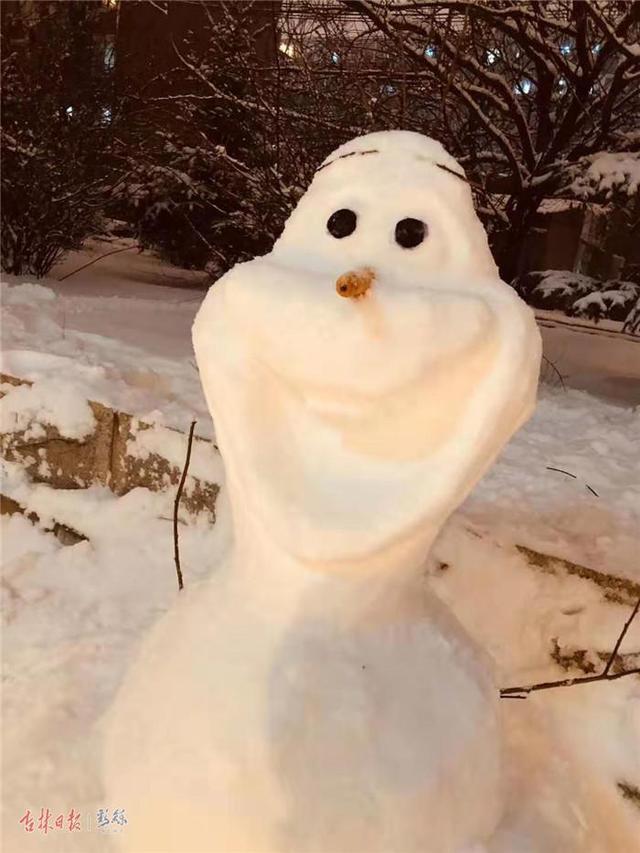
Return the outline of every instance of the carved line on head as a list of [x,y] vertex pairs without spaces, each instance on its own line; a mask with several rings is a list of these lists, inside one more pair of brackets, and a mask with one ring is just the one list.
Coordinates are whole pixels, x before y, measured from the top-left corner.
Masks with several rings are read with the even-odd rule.
[[439,168],[458,178],[466,183],[469,183],[468,179],[463,175],[450,168],[447,166],[437,162],[434,164]]
[[344,159],[356,155],[364,155],[376,153],[380,153],[378,149],[371,149],[367,150],[359,151],[354,151],[341,155],[335,159],[321,165],[316,171],[316,173],[336,162],[341,159]]
[[[323,164],[316,170],[316,174],[339,160],[358,155],[365,155],[377,153],[380,153],[378,149],[367,149],[369,150],[357,151],[352,151],[335,158],[335,159]],[[466,183],[470,183],[465,176],[446,166],[436,161],[429,161],[434,163],[439,168],[453,175]],[[427,159],[421,157],[419,159]]]
[[453,175],[464,182],[471,187],[481,193],[486,194],[486,190],[482,185],[475,181],[471,180],[464,175],[459,173],[444,165],[436,162],[435,165],[441,169]]

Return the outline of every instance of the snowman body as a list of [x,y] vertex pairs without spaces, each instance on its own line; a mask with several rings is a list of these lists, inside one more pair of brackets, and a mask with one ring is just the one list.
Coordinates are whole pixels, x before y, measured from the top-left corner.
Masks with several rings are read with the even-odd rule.
[[[107,791],[126,807],[130,823],[119,839],[124,850],[225,853],[463,851],[490,838],[504,808],[501,731],[490,663],[424,583],[423,568],[427,552],[440,527],[533,408],[541,344],[530,310],[498,279],[460,167],[437,143],[415,134],[395,132],[361,137],[334,153],[319,171],[270,255],[233,268],[208,294],[194,325],[194,348],[225,464],[234,528],[234,550],[210,581],[189,593],[148,636],[112,710],[106,749]],[[342,273],[360,283],[342,298]]]
[[269,588],[246,590],[261,575],[229,563],[210,584],[179,604],[149,638],[114,711],[108,791],[126,806],[129,824],[118,840],[127,851],[270,853],[278,851],[459,851],[469,842],[490,836],[502,807],[502,755],[495,694],[487,663],[459,627],[417,581],[397,592],[397,578],[364,576],[356,581],[308,573],[285,558],[273,566],[281,581],[292,580],[284,602]]

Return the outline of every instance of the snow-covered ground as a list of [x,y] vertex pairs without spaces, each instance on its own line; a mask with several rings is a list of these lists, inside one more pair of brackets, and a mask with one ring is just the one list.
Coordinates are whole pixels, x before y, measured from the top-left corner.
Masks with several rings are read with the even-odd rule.
[[[55,280],[97,255],[94,242],[87,253],[73,253],[46,281],[16,290],[3,289],[3,371],[25,379],[56,377],[72,383],[78,394],[166,425],[187,430],[193,414],[198,419],[198,434],[210,436],[211,426],[193,357],[190,328],[204,293],[204,274],[177,270],[156,260],[151,254],[127,251],[110,256],[63,282]],[[97,245],[100,252],[131,246],[131,241],[119,240]],[[3,281],[14,283],[9,275]]]
[[[428,563],[432,582],[470,630],[494,655],[503,686],[591,671],[610,650],[630,610],[629,594],[617,599],[590,579],[564,571],[560,565],[534,566],[517,544],[640,583],[640,412],[640,343],[581,322],[578,330],[547,316],[541,323],[548,355],[566,377],[567,389],[543,385],[537,411],[446,526]],[[176,600],[171,523],[173,494],[137,490],[118,498],[102,487],[64,492],[28,482],[20,467],[5,462],[2,490],[41,518],[41,527],[18,515],[2,516],[4,849],[13,853],[34,849],[87,852],[107,848],[111,832],[127,830],[118,823],[97,826],[96,809],[126,809],[127,803],[104,803],[95,766],[100,734],[98,723],[144,630]],[[195,416],[199,435],[213,436],[191,349],[190,326],[203,295],[203,275],[169,269],[149,255],[126,251],[111,257],[62,282],[47,280],[34,285],[8,279],[2,290],[2,371],[27,379],[53,383],[72,398],[97,400],[148,420],[185,430]],[[632,796],[640,787],[640,678],[630,677],[613,682],[540,693],[524,701],[504,702],[511,717],[530,702],[543,709],[555,736],[584,761],[584,775],[599,778],[640,833],[640,804]],[[200,517],[179,526],[186,585],[191,587],[210,572],[229,543],[230,533],[223,488],[214,527]],[[88,540],[67,546],[42,528],[51,517],[83,533]],[[635,621],[621,649],[626,666],[639,664],[640,621]],[[81,829],[55,828],[55,817],[81,811]],[[81,253],[53,273],[59,277],[89,258]],[[48,833],[37,827],[42,808],[53,815]],[[19,822],[28,808],[36,821],[31,833]],[[570,387],[572,382],[601,396]]]

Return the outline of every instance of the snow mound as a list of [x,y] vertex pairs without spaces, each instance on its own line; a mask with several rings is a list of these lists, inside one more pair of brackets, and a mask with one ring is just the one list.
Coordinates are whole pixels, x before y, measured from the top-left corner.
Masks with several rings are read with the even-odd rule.
[[10,288],[3,288],[2,293],[3,302],[8,305],[29,305],[35,302],[46,302],[56,299],[55,293],[49,288],[35,283],[25,282]]
[[62,437],[72,439],[81,439],[89,435],[95,428],[95,418],[87,401],[78,396],[76,384],[61,375],[57,378],[37,381],[30,385],[6,385],[2,388],[5,392],[0,402],[0,422],[3,433],[24,432],[24,439],[42,438],[45,434],[44,424],[54,427]]
[[640,189],[640,154],[636,152],[601,152],[588,158],[589,165],[584,172],[575,178],[570,188],[577,196],[585,198],[595,195],[603,194],[606,199],[610,198],[616,193],[626,195],[631,198],[637,195]]

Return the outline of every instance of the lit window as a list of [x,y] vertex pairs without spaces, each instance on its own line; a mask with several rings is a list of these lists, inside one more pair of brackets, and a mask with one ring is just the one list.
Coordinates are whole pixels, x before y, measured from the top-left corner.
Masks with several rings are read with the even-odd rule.
[[430,58],[435,58],[437,55],[437,50],[435,45],[427,45],[424,50],[424,56]]
[[292,58],[295,54],[295,49],[292,41],[282,40],[279,45],[279,51]]
[[335,51],[331,51],[331,60],[332,64],[337,65],[340,63],[341,58],[339,53]]
[[531,93],[534,85],[532,81],[528,78],[522,78],[519,82],[514,88],[515,94],[522,94],[527,95]]
[[496,63],[500,57],[500,53],[499,49],[489,49],[486,53],[486,60],[487,64],[492,65]]
[[573,51],[573,45],[568,41],[563,41],[560,46],[560,53],[565,56],[570,55]]
[[592,53],[597,54],[601,51],[602,47],[602,43],[595,43],[591,48]]
[[106,43],[104,48],[103,59],[103,63],[105,71],[111,71],[115,66],[115,46],[111,38]]

